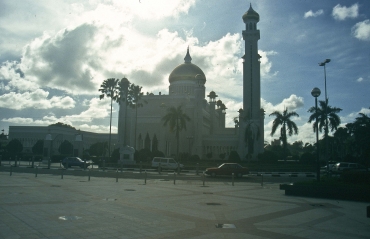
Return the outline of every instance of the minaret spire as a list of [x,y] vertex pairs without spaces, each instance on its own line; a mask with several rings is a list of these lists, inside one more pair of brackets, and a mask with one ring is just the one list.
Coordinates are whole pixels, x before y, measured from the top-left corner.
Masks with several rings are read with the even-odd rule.
[[187,52],[187,53],[184,59],[185,61],[185,63],[191,63],[192,58],[191,57],[189,51],[189,47],[188,45]]

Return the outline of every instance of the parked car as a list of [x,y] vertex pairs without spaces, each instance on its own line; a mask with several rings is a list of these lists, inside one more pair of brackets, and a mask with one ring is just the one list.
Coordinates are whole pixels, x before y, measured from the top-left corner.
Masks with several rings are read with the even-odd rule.
[[64,168],[75,166],[78,166],[82,168],[90,166],[93,163],[91,162],[86,162],[81,159],[78,157],[67,157],[62,160],[62,164]]
[[152,166],[153,168],[157,168],[161,167],[161,169],[171,169],[173,170],[178,168],[179,166],[181,170],[184,166],[183,164],[180,164],[177,162],[172,158],[154,157],[152,161]]
[[236,163],[224,163],[219,166],[220,167],[211,168],[207,168],[204,172],[204,174],[209,175],[214,177],[218,175],[232,175],[233,172],[236,177],[241,177],[244,175],[250,174],[248,168],[242,166]]
[[340,162],[333,166],[332,171],[333,173],[337,173],[337,174],[348,171],[367,171],[367,168],[362,165],[358,164],[358,163]]
[[[322,172],[326,172],[329,171],[330,174],[331,173],[333,168],[336,163],[337,162],[332,163],[334,162],[329,162],[328,165],[326,165],[320,168],[321,173]],[[327,171],[327,166],[329,166],[329,170],[328,169]]]

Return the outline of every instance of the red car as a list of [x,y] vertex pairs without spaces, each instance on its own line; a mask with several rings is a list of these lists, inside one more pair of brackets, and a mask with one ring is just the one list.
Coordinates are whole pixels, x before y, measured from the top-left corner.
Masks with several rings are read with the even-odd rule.
[[236,163],[223,163],[225,164],[221,164],[219,167],[211,168],[207,168],[204,173],[205,174],[209,175],[214,177],[218,175],[232,175],[233,172],[236,177],[241,177],[244,175],[250,174],[248,168],[242,166]]

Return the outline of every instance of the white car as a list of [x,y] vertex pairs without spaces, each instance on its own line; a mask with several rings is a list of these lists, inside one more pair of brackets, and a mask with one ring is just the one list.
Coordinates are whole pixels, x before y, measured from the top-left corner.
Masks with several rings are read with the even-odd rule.
[[181,170],[184,166],[185,165],[177,163],[173,158],[172,158],[154,157],[152,161],[152,166],[153,168],[157,168],[161,167],[161,169],[173,169],[173,170],[178,168],[179,166]]
[[367,168],[357,163],[341,162],[339,162],[333,166],[332,171],[334,173],[340,173],[348,171],[367,171]]

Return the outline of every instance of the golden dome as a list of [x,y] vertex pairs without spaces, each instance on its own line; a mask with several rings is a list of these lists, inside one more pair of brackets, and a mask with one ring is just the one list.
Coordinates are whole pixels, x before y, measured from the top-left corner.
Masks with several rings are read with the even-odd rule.
[[184,57],[185,63],[181,64],[174,69],[169,76],[169,81],[170,83],[175,81],[186,80],[192,81],[199,80],[203,80],[203,83],[205,83],[206,79],[204,72],[196,65],[191,63],[191,58],[189,53],[189,49],[188,48],[187,53],[185,59]]
[[250,6],[250,7],[248,11],[244,13],[244,16],[243,14],[242,18],[245,23],[249,20],[254,20],[258,22],[259,20],[259,14],[255,11],[253,9],[251,5]]

